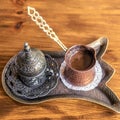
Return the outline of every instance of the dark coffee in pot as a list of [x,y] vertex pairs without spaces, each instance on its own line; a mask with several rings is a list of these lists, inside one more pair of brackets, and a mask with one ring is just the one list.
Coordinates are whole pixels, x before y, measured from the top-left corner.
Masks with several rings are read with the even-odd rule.
[[71,65],[71,67],[77,70],[84,70],[88,69],[91,65],[92,61],[93,63],[93,58],[91,56],[90,52],[86,50],[84,51],[80,51],[76,53],[72,56],[70,61]]

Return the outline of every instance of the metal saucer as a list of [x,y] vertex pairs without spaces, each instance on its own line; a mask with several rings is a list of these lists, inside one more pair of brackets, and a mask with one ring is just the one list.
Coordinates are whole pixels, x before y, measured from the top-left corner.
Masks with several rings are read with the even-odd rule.
[[33,105],[35,101],[42,97],[47,95],[51,90],[55,88],[58,82],[59,73],[58,66],[56,62],[53,58],[46,54],[45,56],[47,64],[47,68],[45,73],[46,75],[46,79],[44,83],[40,86],[36,88],[29,87],[22,83],[22,82],[19,78],[16,73],[15,61],[15,57],[17,56],[12,57],[9,61],[4,68],[2,75],[2,84],[5,91],[11,98],[19,102],[27,104],[28,102],[28,104],[32,104],[33,102]]

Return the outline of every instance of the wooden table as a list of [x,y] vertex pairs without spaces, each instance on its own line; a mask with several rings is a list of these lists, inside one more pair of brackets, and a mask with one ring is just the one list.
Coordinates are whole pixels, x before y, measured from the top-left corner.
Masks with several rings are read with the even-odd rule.
[[[27,41],[33,47],[38,48],[42,50],[61,50],[61,48],[54,42],[41,30],[32,22],[30,18],[27,14],[27,9],[26,9],[28,5],[36,8],[51,27],[52,27],[59,37],[67,47],[71,47],[72,45],[79,44],[87,44],[93,41],[102,36],[108,37],[110,41],[108,49],[106,53],[103,58],[116,69],[116,73],[108,84],[109,87],[115,92],[118,97],[120,97],[120,0],[87,0],[41,0],[0,0],[0,76],[4,67],[4,66],[10,58],[15,54],[22,49],[24,41]],[[16,102],[7,96],[2,87],[0,82],[0,119],[3,120],[52,120],[50,119],[59,120],[72,120],[79,119],[88,120],[96,119],[108,120],[106,119],[119,120],[120,118],[120,114],[115,113],[108,109],[99,105],[81,100],[71,99],[61,99],[53,100],[37,105],[24,105]]]

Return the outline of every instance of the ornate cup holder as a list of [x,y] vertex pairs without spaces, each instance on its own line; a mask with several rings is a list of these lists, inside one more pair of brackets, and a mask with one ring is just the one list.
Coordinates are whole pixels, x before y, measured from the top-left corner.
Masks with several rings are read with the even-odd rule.
[[[43,51],[44,54],[48,54],[52,57],[50,57],[46,55],[47,59],[47,63],[49,63],[48,67],[49,69],[51,68],[54,74],[51,77],[51,79],[46,78],[49,79],[41,86],[38,89],[29,91],[30,90],[25,87],[26,86],[23,87],[21,83],[14,81],[17,79],[16,76],[12,75],[14,76],[14,79],[13,79],[10,71],[8,71],[9,66],[12,70],[14,64],[11,64],[14,59],[14,57],[10,59],[10,60],[5,67],[3,71],[2,78],[2,84],[4,89],[9,96],[15,100],[22,103],[27,104],[37,104],[50,99],[63,98],[69,98],[67,97],[73,98],[77,98],[85,100],[99,104],[108,108],[116,112],[120,113],[120,101],[117,96],[113,93],[109,87],[107,87],[106,83],[112,76],[114,72],[114,69],[104,61],[103,62],[102,57],[104,53],[106,50],[108,42],[106,38],[101,38],[90,44],[87,45],[95,49],[97,56],[97,60],[101,69],[101,71],[100,71],[102,75],[101,78],[97,84],[93,88],[85,90],[83,89],[72,89],[67,86],[60,78],[58,80],[58,74],[56,62],[59,66],[60,69],[61,63],[63,63],[64,57],[65,52],[45,51]],[[16,91],[18,88],[20,89],[24,89],[26,90],[22,90],[24,94],[24,95]],[[9,74],[10,76],[10,80],[8,81],[7,75]],[[14,85],[12,84],[16,85],[14,87],[10,87]],[[17,84],[19,87],[16,89]],[[29,94],[27,93],[27,89],[29,92]],[[60,74],[62,74],[61,71],[60,72]],[[12,81],[13,83],[10,82]],[[25,93],[26,91],[26,95]]]
[[8,95],[14,99],[20,102],[28,103],[26,102],[30,101],[32,102],[32,101],[44,96],[46,96],[51,90],[55,88],[58,82],[58,80],[59,72],[57,63],[48,55],[47,54],[45,55],[47,66],[45,73],[46,75],[46,79],[44,83],[40,86],[35,88],[33,87],[29,87],[22,82],[17,75],[16,71],[18,71],[14,69],[16,69],[15,63],[14,59],[15,61],[16,56],[12,57],[5,67],[3,73],[3,78],[4,78],[2,82],[3,84],[3,86]]

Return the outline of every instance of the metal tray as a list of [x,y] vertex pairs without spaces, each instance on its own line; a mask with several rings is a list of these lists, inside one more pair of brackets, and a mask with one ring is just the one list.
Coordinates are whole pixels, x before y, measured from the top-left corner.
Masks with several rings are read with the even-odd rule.
[[[39,97],[35,99],[24,99],[20,98],[12,93],[11,91],[6,84],[5,75],[5,70],[7,66],[7,65],[5,67],[3,71],[2,78],[2,84],[5,91],[11,98],[19,102],[26,104],[37,104],[51,99],[64,98],[75,98],[85,100],[99,104],[108,108],[116,112],[120,113],[120,101],[119,99],[106,84],[108,81],[112,76],[114,72],[114,69],[103,60],[102,61],[102,57],[106,50],[108,43],[108,42],[107,38],[101,37],[103,38],[100,38],[94,42],[87,45],[93,47],[96,51],[97,59],[101,65],[104,76],[102,77],[101,81],[96,88],[93,89],[88,91],[72,90],[67,88],[63,83],[59,77],[56,87],[50,91],[47,95],[40,97]],[[59,69],[61,64],[64,60],[64,58],[65,52],[61,51],[42,51],[46,54],[48,54],[53,58],[58,63]],[[6,63],[8,64],[10,62]]]

